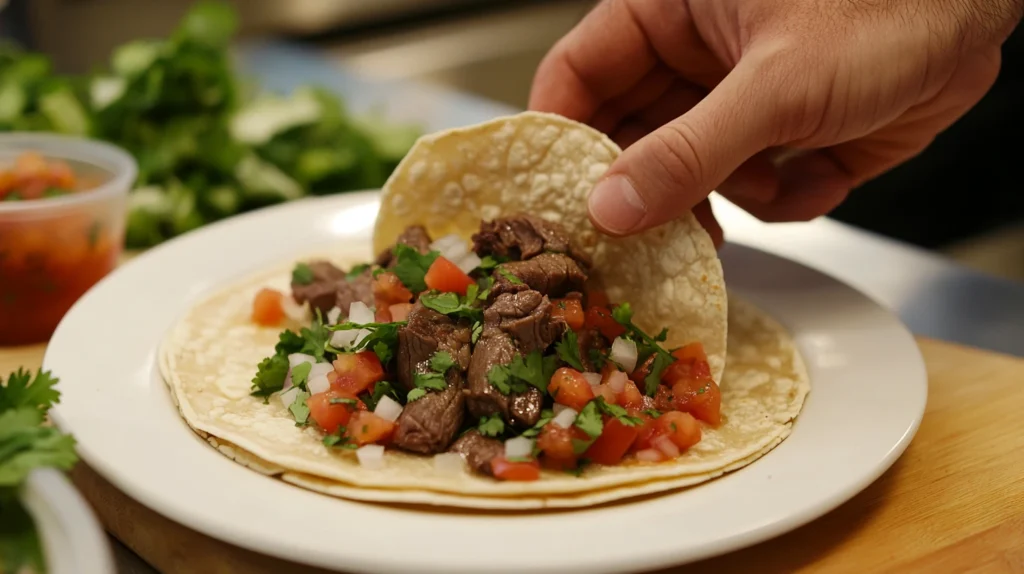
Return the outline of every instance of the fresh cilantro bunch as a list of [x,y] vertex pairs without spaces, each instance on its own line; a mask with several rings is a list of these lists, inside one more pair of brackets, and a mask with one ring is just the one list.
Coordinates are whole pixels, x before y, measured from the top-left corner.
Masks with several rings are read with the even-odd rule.
[[8,377],[6,382],[0,377],[0,518],[0,572],[16,572],[25,567],[43,572],[44,562],[40,543],[30,516],[18,501],[18,489],[32,470],[41,467],[52,467],[68,471],[77,461],[74,439],[55,428],[43,425],[46,413],[51,406],[59,401],[60,394],[53,386],[59,381],[48,372],[38,371],[34,376],[28,371],[20,369]]

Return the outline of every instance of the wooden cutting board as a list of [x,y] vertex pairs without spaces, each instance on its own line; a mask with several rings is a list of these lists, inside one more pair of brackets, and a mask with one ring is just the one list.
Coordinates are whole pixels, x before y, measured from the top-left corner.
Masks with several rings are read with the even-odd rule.
[[[802,528],[754,547],[692,565],[661,571],[665,574],[789,573],[982,572],[1024,573],[1024,360],[926,339],[918,339],[929,372],[930,392],[926,415],[917,436],[901,459],[875,483],[838,509]],[[320,572],[235,547],[202,535],[159,515],[122,494],[82,463],[71,476],[110,532],[163,573],[243,573]],[[0,372],[8,372],[20,364],[34,369],[42,362],[42,346],[0,350]],[[870,424],[870,413],[864,413],[864,424]]]

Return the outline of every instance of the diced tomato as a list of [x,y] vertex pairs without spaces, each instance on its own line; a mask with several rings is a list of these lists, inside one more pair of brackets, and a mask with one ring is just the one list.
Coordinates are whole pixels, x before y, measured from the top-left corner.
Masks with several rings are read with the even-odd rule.
[[509,462],[504,456],[498,456],[491,460],[491,467],[493,475],[497,478],[502,480],[517,481],[531,481],[539,479],[540,475],[540,466],[537,460]]
[[564,428],[556,424],[551,423],[544,426],[537,438],[537,448],[543,453],[544,457],[564,460],[575,459],[579,456],[574,452],[573,439],[584,440],[588,438],[584,432],[574,425],[569,428]]
[[677,382],[673,387],[672,393],[674,398],[674,405],[677,410],[689,413],[712,426],[717,427],[721,422],[721,394],[718,385],[710,378],[704,383],[695,383],[691,381],[685,381]]
[[389,307],[390,315],[390,320],[395,322],[407,320],[409,314],[413,306],[413,303],[397,303],[399,304],[394,304]]
[[584,325],[585,317],[581,303],[579,299],[570,299],[557,299],[552,301],[552,316],[557,317],[562,317],[570,328],[574,330],[581,329]]
[[605,292],[597,289],[592,289],[588,288],[586,291],[586,304],[587,308],[594,307],[604,307],[606,308],[610,306],[610,300]]
[[376,354],[371,351],[362,351],[357,353],[339,353],[334,362],[334,372],[338,375],[332,383],[332,387],[355,394],[361,393],[384,378],[384,370]]
[[575,469],[579,466],[579,462],[578,458],[574,456],[566,459],[545,456],[540,459],[541,466],[550,470],[563,471],[567,471]]
[[695,418],[689,414],[677,411],[669,411],[661,415],[654,423],[660,434],[664,434],[679,450],[686,450],[701,441],[701,432],[700,427]]
[[602,397],[607,404],[615,404],[617,398],[613,389],[608,384],[601,384],[596,387],[592,387],[594,395]]
[[643,409],[643,396],[636,385],[631,381],[627,381],[622,392],[618,394],[617,401],[619,405],[631,411],[638,411]]
[[255,323],[264,326],[276,326],[283,320],[284,316],[283,301],[284,297],[282,293],[276,290],[268,288],[262,288],[256,295],[253,303],[252,318]]
[[659,411],[664,412],[672,410],[675,410],[674,399],[671,388],[665,385],[659,385],[654,398],[655,403],[654,408]]
[[638,415],[642,422],[636,426],[638,435],[632,446],[632,450],[635,451],[651,448],[651,442],[657,435],[658,430],[655,424],[655,419],[649,415],[642,413]]
[[331,399],[355,399],[355,395],[336,389],[329,389],[311,396],[307,399],[306,404],[310,411],[310,415],[316,424],[325,432],[329,434],[336,432],[339,427],[347,424],[359,405],[365,406],[359,400],[355,405],[348,403],[331,403]]
[[595,328],[599,330],[604,337],[611,341],[620,335],[625,333],[626,329],[613,318],[610,311],[607,307],[590,307],[586,310],[585,317],[585,326],[589,328]]
[[584,457],[596,463],[606,465],[614,465],[619,463],[637,437],[638,433],[637,428],[625,425],[615,418],[608,418],[604,423],[602,433],[587,450]]
[[689,362],[698,361],[707,361],[707,357],[702,344],[699,342],[695,342],[686,345],[674,351],[672,354],[676,359]]
[[374,281],[373,286],[375,305],[376,309],[385,309],[393,304],[410,302],[413,298],[412,292],[404,286],[395,274],[390,272],[385,272],[379,274]]
[[468,286],[476,282],[452,262],[443,256],[438,256],[428,270],[424,278],[427,288],[443,292],[452,292],[465,296]]
[[55,161],[49,165],[49,185],[60,189],[69,190],[75,186],[75,177],[69,165],[62,161]]
[[595,396],[590,385],[580,372],[567,367],[557,369],[551,379],[547,389],[556,402],[579,411]]
[[662,381],[667,382],[670,386],[683,381],[701,383],[711,380],[710,368],[702,344],[698,343],[691,343],[671,353],[676,360],[662,373]]
[[346,435],[359,445],[375,443],[385,443],[390,439],[396,428],[396,423],[382,418],[368,411],[357,411],[351,418],[346,428]]
[[632,373],[630,373],[629,377],[638,387],[643,388],[645,385],[645,378],[650,374],[656,354],[652,353],[642,364],[638,365]]
[[384,306],[376,308],[374,315],[374,320],[379,323],[388,323],[392,322],[392,318],[389,306]]

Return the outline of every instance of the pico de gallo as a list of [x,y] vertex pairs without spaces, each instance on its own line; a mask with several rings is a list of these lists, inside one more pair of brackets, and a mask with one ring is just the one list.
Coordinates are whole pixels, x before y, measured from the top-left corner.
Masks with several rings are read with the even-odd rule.
[[98,168],[74,169],[64,161],[49,161],[33,151],[18,156],[11,167],[0,170],[0,327],[0,345],[22,344],[45,341],[74,302],[114,267],[121,250],[120,232],[123,226],[120,204],[114,205],[114,200],[106,200],[71,206],[62,206],[23,212],[19,206],[88,191],[101,182],[103,174]]
[[614,303],[587,279],[591,260],[572,246],[559,225],[522,214],[482,223],[470,246],[454,235],[432,240],[421,227],[412,227],[372,263],[342,270],[325,261],[301,262],[293,270],[291,295],[264,288],[253,298],[252,321],[267,327],[279,326],[289,316],[288,305],[307,304],[315,316],[310,326],[281,332],[274,354],[262,361],[253,380],[253,396],[276,400],[293,415],[296,425],[317,428],[327,448],[353,450],[363,466],[381,467],[387,448],[434,456],[437,469],[461,472],[465,467],[500,480],[538,481],[541,469],[579,473],[589,465],[655,464],[675,459],[702,440],[702,428],[721,425],[721,395],[700,342],[666,349],[667,329],[651,335],[634,325],[630,303]]

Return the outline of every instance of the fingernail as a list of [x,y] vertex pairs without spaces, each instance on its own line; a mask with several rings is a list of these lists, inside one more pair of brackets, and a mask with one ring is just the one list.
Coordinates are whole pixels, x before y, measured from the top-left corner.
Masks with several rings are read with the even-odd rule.
[[612,176],[598,183],[589,196],[588,205],[591,216],[597,225],[611,233],[620,234],[628,233],[638,226],[646,214],[646,205],[629,180],[624,176]]

